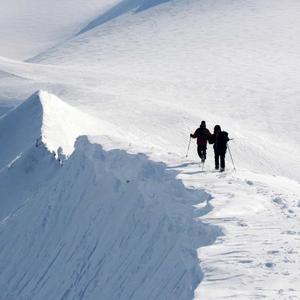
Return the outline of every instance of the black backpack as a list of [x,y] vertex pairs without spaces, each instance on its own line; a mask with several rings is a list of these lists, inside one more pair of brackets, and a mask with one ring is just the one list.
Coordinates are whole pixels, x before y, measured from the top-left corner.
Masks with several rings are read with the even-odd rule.
[[227,132],[223,131],[219,133],[216,143],[217,148],[220,149],[226,149],[227,147],[227,142],[229,141],[228,134]]

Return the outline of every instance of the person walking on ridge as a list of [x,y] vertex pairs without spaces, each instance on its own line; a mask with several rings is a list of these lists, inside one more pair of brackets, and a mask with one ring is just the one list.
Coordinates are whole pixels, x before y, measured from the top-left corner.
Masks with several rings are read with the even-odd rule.
[[206,122],[204,121],[202,121],[200,127],[196,129],[195,133],[190,135],[191,138],[197,138],[197,152],[201,160],[201,163],[204,163],[206,159],[207,141],[210,139],[211,135],[210,131],[206,128]]
[[214,128],[214,132],[211,136],[209,142],[211,144],[215,144],[213,145],[215,156],[215,169],[218,170],[221,165],[220,172],[223,172],[225,169],[225,156],[227,148],[227,142],[229,141],[228,134],[227,132],[221,130],[221,129],[220,125],[216,125]]

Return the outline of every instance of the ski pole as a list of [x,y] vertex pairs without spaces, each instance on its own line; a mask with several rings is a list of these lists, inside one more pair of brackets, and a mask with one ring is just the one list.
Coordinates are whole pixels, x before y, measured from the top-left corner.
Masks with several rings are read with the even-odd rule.
[[233,167],[234,167],[234,171],[236,171],[235,165],[233,159],[232,154],[228,143],[228,148],[232,163]]
[[191,141],[191,137],[190,135],[189,144],[188,142],[188,147],[186,155],[187,158],[188,156],[189,150]]

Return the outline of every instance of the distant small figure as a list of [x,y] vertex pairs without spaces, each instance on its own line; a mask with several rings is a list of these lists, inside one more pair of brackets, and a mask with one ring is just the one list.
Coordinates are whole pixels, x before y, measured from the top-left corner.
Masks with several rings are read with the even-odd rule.
[[59,147],[57,150],[57,158],[61,166],[63,166],[64,162],[64,161],[66,158],[65,153],[64,155],[62,147]]
[[227,142],[229,141],[228,134],[227,132],[221,130],[221,129],[220,125],[216,125],[214,128],[214,132],[211,136],[209,140],[209,144],[214,144],[213,149],[214,147],[215,159],[215,169],[218,170],[221,165],[220,172],[223,172],[225,169],[225,156],[227,148]]
[[197,152],[200,158],[203,165],[206,159],[207,141],[210,139],[211,135],[210,131],[206,128],[206,122],[204,121],[202,121],[200,127],[197,129],[196,130],[194,134],[190,134],[190,137],[193,138],[197,138]]

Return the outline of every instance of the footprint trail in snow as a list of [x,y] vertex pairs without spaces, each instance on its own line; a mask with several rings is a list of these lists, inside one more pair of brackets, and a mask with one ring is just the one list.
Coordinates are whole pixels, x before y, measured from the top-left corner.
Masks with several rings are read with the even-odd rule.
[[178,168],[181,172],[179,176],[188,187],[195,188],[203,188],[213,196],[206,204],[200,204],[197,208],[212,207],[200,219],[205,223],[221,226],[224,235],[219,237],[215,244],[199,249],[198,254],[204,274],[204,279],[198,287],[195,293],[196,298],[203,299],[259,299],[263,298],[272,299],[299,299],[300,295],[299,281],[300,275],[300,232],[299,228],[300,214],[299,200],[300,196],[300,185],[296,182],[280,177],[260,175],[241,170],[234,172],[229,170],[224,173],[212,171],[206,165],[206,171],[202,171],[198,165],[188,164],[183,168]]

